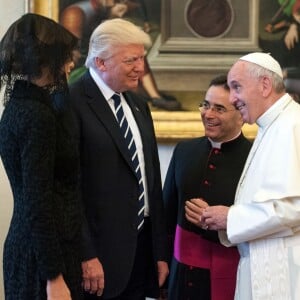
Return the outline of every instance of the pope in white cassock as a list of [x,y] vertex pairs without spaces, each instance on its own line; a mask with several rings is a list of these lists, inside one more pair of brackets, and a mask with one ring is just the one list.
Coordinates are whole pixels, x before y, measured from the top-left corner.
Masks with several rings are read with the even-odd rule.
[[230,101],[242,114],[244,121],[251,124],[255,122],[258,126],[258,133],[248,157],[238,186],[234,205],[230,207],[220,206],[212,206],[205,209],[204,201],[198,200],[186,204],[186,216],[189,221],[200,226],[214,230],[219,230],[219,236],[223,244],[230,246],[237,243],[241,258],[238,269],[235,300],[300,300],[300,106],[285,91],[282,72],[279,63],[266,53],[251,53],[240,58],[231,68],[228,75],[228,83],[230,87]]

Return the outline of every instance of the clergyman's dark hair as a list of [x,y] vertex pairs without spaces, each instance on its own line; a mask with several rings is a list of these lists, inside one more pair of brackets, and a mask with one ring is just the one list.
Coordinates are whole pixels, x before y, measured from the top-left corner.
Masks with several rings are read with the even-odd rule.
[[209,87],[214,86],[222,86],[224,89],[229,91],[230,89],[227,83],[227,75],[225,74],[221,74],[219,75],[218,75],[211,80],[209,84]]

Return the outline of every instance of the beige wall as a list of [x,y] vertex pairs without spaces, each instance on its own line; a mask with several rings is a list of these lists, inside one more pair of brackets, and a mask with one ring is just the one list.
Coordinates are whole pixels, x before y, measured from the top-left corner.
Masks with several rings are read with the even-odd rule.
[[[8,181],[5,173],[3,169],[2,163],[0,160],[0,299],[4,299],[3,284],[2,262],[3,246],[4,239],[6,234],[11,216],[12,208],[12,197]],[[7,0],[0,0],[0,8],[1,6],[0,15],[0,36],[1,38],[11,23],[25,12],[25,0],[13,0],[15,1]],[[2,112],[2,105],[0,105],[0,116]]]
[[1,206],[0,213],[0,244],[1,248],[0,251],[1,259],[0,266],[1,270],[0,275],[0,299],[4,299],[3,288],[2,264],[3,244],[4,240],[8,227],[12,209],[12,198],[7,179],[0,159],[0,208]]

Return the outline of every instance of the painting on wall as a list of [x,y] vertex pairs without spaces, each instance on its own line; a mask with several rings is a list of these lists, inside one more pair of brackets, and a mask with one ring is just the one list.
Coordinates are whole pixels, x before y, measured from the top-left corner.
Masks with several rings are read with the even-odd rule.
[[[90,37],[94,29],[104,20],[116,18],[123,18],[128,20],[139,26],[151,37],[152,41],[155,40],[160,31],[160,8],[159,1],[155,0],[128,0],[124,1],[108,0],[99,0],[69,1],[60,1],[60,5],[58,22],[80,39],[80,51],[74,55],[75,68],[70,75],[69,82],[71,83],[75,81],[86,71],[85,62],[88,51],[88,46]],[[145,70],[144,75],[140,77],[139,85],[136,91],[145,101],[149,102],[151,109],[160,109],[170,111],[175,111],[180,110],[181,106],[179,102],[172,96],[162,92],[158,89],[156,81],[146,56],[145,61]]]
[[259,39],[259,45],[264,52],[270,52],[279,62],[283,68],[300,68],[300,46],[299,41],[300,15],[300,0],[265,0],[260,2],[260,16]]
[[[92,31],[102,20],[113,17],[122,17],[130,20],[148,32],[154,42],[158,40],[164,29],[167,45],[169,41],[173,42],[172,36],[166,37],[166,31],[172,35],[173,29],[171,30],[166,23],[169,19],[175,22],[176,17],[173,13],[171,14],[172,9],[177,7],[172,1],[148,0],[62,0],[45,1],[35,0],[25,0],[30,3],[31,11],[44,14],[51,17],[65,26],[81,39],[81,52],[77,59],[77,66],[72,75],[71,80],[75,80],[85,71],[83,65],[85,58],[89,37]],[[200,121],[200,116],[198,110],[190,111],[182,111],[177,108],[174,112],[164,108],[152,111],[156,133],[159,141],[179,140],[198,136],[203,134],[203,127]],[[68,11],[79,7],[92,17],[88,25],[81,27],[77,26],[83,23],[75,20],[74,15],[71,17],[66,17]],[[249,24],[254,23],[254,18],[250,12],[246,26],[245,38],[241,37],[241,43],[243,47],[248,44],[252,47],[254,46],[254,31]],[[232,18],[225,25],[221,27],[222,31],[217,33],[217,36],[226,36],[233,33],[227,31],[232,30]],[[251,139],[256,133],[250,127],[248,131]],[[252,6],[255,9],[257,0],[247,0]],[[237,13],[234,9],[234,4],[228,14],[232,15]],[[190,37],[197,40],[197,36],[193,35],[189,30]],[[195,2],[188,1],[191,3],[186,7],[192,7]],[[194,30],[198,32],[203,28],[195,27]],[[174,10],[183,15],[183,11]],[[240,19],[235,16],[235,23]],[[190,23],[191,28],[196,23]],[[189,2],[180,0],[180,3],[185,2]],[[238,37],[243,33],[239,32]],[[100,8],[95,11],[95,7]],[[192,8],[190,12],[193,16]],[[45,13],[48,8],[49,12]],[[189,43],[182,43],[187,45]]]
[[160,0],[82,0],[59,0],[59,9],[60,15],[68,6],[85,2],[89,2],[94,8],[102,18],[108,18],[113,16],[130,18],[133,22],[141,26],[147,32],[158,29],[160,24]]
[[93,30],[104,20],[118,17],[128,19],[145,30],[151,37],[153,41],[160,30],[160,6],[158,0],[79,0],[59,0],[59,10],[58,21],[78,37],[80,38],[82,50],[84,51],[83,58],[85,58],[89,38]]
[[222,53],[239,52],[244,51],[246,48],[251,49],[257,48],[257,40],[258,0],[229,0],[225,1],[213,0],[164,0],[162,3],[162,8],[161,31],[162,35],[160,48],[162,52],[173,52],[202,53],[204,52],[213,53],[224,52]]
[[[166,51],[172,51],[176,52],[179,46],[175,44],[176,40],[180,42],[180,47],[188,46],[192,52],[197,51],[192,47],[197,47],[199,52],[203,47],[206,53],[209,49],[205,48],[204,41],[209,41],[219,45],[220,39],[207,39],[203,38],[203,28],[199,25],[191,21],[195,19],[194,15],[196,10],[199,10],[199,4],[194,4],[206,1],[192,0],[181,1],[169,0],[82,0],[54,0],[50,1],[30,0],[25,0],[26,6],[33,10],[40,9],[45,13],[47,8],[51,10],[47,15],[52,17],[58,20],[65,9],[69,6],[78,3],[85,4],[85,10],[88,6],[95,7],[95,3],[100,3],[102,8],[98,10],[98,21],[111,15],[116,14],[130,19],[145,29],[152,36],[153,42],[162,30],[163,38],[163,43],[162,48],[166,47]],[[236,0],[230,0],[231,5],[228,10],[228,15],[232,16],[225,27],[231,30],[221,31],[223,47],[227,46],[226,42],[232,45],[232,39],[237,37],[241,39],[241,45],[245,45],[249,48],[253,48],[253,42],[256,38],[255,30],[251,27],[259,26],[259,45],[262,50],[271,52],[279,61],[284,67],[296,66],[300,63],[300,59],[298,59],[299,47],[295,33],[298,28],[300,22],[299,17],[300,0],[247,0],[248,4],[240,6],[240,1]],[[189,41],[192,37],[191,32],[195,32],[200,33],[199,39],[194,35],[193,43],[185,43],[181,42],[182,38],[188,37]],[[256,11],[258,5],[259,7],[259,23],[256,15],[247,14],[246,6],[252,11]],[[190,22],[186,22],[184,15],[190,15],[191,17]],[[239,25],[234,29],[235,24]],[[244,28],[245,32],[241,31]]]
[[299,40],[300,18],[300,0],[279,0],[273,1],[269,0],[260,2],[260,14],[259,43],[262,51],[271,53],[273,57],[278,60],[284,71],[286,91],[292,95],[296,101],[300,102],[300,45]]

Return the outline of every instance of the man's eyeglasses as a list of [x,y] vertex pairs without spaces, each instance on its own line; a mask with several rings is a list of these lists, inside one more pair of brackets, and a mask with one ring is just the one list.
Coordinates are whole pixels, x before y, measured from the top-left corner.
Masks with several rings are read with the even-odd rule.
[[215,112],[219,114],[223,114],[230,111],[234,111],[238,109],[234,108],[232,109],[228,109],[222,105],[216,104],[212,105],[207,101],[203,101],[203,102],[199,104],[199,108],[200,112],[204,112],[203,113],[209,110],[210,109]]
[[129,57],[123,60],[122,62],[129,66],[133,65],[138,62],[144,62],[144,56],[138,56],[136,57]]

